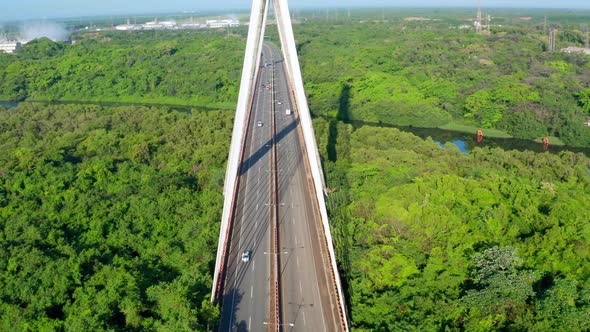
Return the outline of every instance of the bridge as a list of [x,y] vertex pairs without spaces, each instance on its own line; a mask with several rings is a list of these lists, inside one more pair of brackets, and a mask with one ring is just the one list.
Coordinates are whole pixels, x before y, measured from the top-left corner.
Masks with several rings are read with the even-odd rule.
[[212,301],[221,301],[221,320],[218,327],[220,331],[349,331],[342,289],[336,263],[325,203],[323,174],[300,69],[288,7],[286,0],[272,0],[279,32],[282,52],[273,44],[263,40],[271,0],[254,0],[250,22],[239,95],[224,187],[225,198],[212,291]]

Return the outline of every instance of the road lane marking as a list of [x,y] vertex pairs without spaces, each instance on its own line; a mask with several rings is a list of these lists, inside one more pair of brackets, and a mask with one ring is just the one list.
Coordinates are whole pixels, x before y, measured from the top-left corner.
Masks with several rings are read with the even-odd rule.
[[300,294],[303,295],[302,287],[301,280],[299,280],[299,284]]
[[251,316],[249,317],[248,330],[251,330]]
[[300,266],[299,258],[300,257],[296,256],[296,261],[298,269]]
[[253,298],[253,286],[251,286],[251,298]]
[[305,326],[306,324],[305,312],[302,312],[303,320]]

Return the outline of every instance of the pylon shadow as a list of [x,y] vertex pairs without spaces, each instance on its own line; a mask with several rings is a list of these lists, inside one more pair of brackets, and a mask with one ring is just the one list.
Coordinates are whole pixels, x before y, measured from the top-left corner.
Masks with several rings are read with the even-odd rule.
[[[272,147],[272,138],[264,144],[254,153],[247,159],[243,163],[240,171],[240,175],[242,175],[249,171],[259,160],[268,154]],[[278,133],[276,134],[276,138],[275,142],[278,143],[283,139],[291,132],[296,129],[299,123],[299,120],[295,120],[288,126],[284,128]]]

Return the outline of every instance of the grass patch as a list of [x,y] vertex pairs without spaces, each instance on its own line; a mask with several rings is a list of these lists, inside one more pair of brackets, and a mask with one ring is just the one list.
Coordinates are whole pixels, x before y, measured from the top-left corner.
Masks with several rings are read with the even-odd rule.
[[506,132],[500,130],[487,128],[487,129],[471,125],[459,124],[460,123],[450,122],[450,123],[437,127],[440,129],[476,134],[478,129],[482,129],[484,137],[507,138],[512,138],[514,137]]
[[[549,136],[549,139],[550,145],[559,146],[563,146],[567,145],[559,138],[554,136]],[[542,137],[534,140],[534,141],[539,143],[543,143],[543,137]]]

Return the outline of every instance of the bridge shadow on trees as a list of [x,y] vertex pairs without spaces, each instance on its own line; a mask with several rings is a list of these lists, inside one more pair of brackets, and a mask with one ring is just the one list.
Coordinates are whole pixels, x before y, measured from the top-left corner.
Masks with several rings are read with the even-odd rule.
[[326,174],[328,186],[334,190],[327,198],[327,205],[334,241],[334,247],[347,309],[352,307],[351,298],[353,291],[351,287],[350,280],[351,263],[350,256],[352,247],[350,229],[349,224],[351,220],[350,212],[345,208],[351,201],[349,194],[349,184],[346,176],[349,166],[346,160],[349,159],[350,149],[350,143],[345,141],[350,138],[349,136],[339,132],[339,126],[343,129],[342,125],[350,122],[350,100],[351,86],[349,81],[342,83],[339,99],[339,106],[336,118],[332,118],[329,123],[328,132],[328,138],[326,147],[328,160],[324,165],[324,174]]
[[329,124],[329,128],[327,148],[328,160],[334,162],[338,159],[338,155],[336,147],[337,146],[338,130],[338,122],[341,121],[345,123],[349,123],[350,93],[351,88],[349,82],[344,82],[342,86],[340,95],[339,100],[339,105],[338,112],[336,118],[331,120]]

